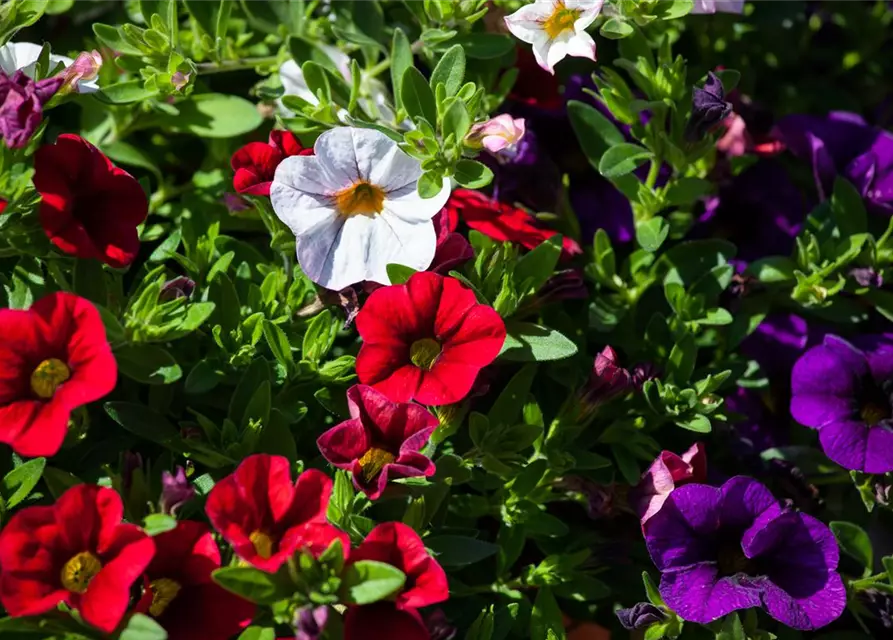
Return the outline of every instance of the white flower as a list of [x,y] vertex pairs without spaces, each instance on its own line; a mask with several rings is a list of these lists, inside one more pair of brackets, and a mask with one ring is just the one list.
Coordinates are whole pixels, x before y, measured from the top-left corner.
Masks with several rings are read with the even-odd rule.
[[338,290],[363,281],[389,284],[386,266],[394,262],[422,271],[432,263],[436,246],[436,235],[432,218],[445,204],[450,192],[450,181],[445,178],[441,191],[433,198],[423,200],[417,192],[417,183],[422,173],[419,162],[401,150],[395,142],[379,131],[352,127],[340,127],[324,132],[316,141],[313,156],[293,156],[285,159],[277,167],[270,191],[271,202],[276,215],[295,233],[297,258],[303,270],[311,280],[328,289]]
[[745,0],[694,0],[694,6],[691,12],[693,14],[713,14],[717,12],[740,14],[743,12]]
[[595,41],[585,30],[596,20],[605,0],[536,0],[505,18],[505,22],[510,32],[519,39],[532,45],[535,58],[542,68],[554,74],[554,66],[566,56],[583,57],[595,60]]
[[[11,75],[20,69],[28,76],[33,78],[36,70],[36,64],[42,49],[41,45],[26,42],[14,43],[10,42],[0,47],[0,67],[7,75]],[[78,93],[91,93],[99,90],[97,80],[94,76],[92,79],[80,79],[77,83]],[[52,68],[61,63],[68,69],[76,62],[69,57],[53,54],[49,54],[49,61]]]

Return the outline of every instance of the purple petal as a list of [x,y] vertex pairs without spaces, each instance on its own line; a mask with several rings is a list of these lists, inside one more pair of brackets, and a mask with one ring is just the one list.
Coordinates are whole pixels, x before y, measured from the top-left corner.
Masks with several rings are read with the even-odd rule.
[[667,572],[662,575],[659,590],[668,607],[685,620],[702,624],[708,623],[736,610],[758,607],[761,603],[760,589],[744,585],[734,578],[718,578],[718,570],[714,564],[701,564],[676,571]]
[[715,554],[710,541],[720,527],[720,507],[722,496],[720,489],[700,484],[689,484],[674,490],[658,512],[651,517],[643,526],[647,547],[652,559],[659,570],[683,567],[697,563],[715,560]]
[[863,422],[851,421],[831,422],[819,430],[819,440],[825,454],[833,461],[847,469],[856,470],[865,470],[869,433],[869,429]]
[[853,398],[858,390],[860,380],[868,371],[868,364],[864,354],[847,342],[835,336],[825,336],[823,344],[810,349],[797,361],[792,372],[792,396],[806,395],[819,396],[832,396],[838,398]]
[[764,586],[763,603],[766,609],[771,616],[789,627],[799,630],[810,630],[819,628],[829,624],[838,618],[843,612],[846,606],[846,590],[840,575],[835,572],[829,572],[824,577],[824,581],[813,585],[810,589],[810,593],[796,596],[770,581]]
[[865,459],[865,473],[880,474],[893,471],[893,430],[884,424],[869,427]]
[[725,482],[720,489],[722,495],[721,506],[721,518],[723,527],[731,527],[735,528],[748,527],[765,511],[779,502],[766,487],[754,479],[743,476],[736,476]]

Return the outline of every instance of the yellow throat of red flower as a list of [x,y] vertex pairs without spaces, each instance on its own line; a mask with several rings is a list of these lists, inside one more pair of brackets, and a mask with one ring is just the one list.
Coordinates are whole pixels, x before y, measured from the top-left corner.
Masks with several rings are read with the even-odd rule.
[[176,597],[181,589],[181,585],[175,581],[167,578],[162,578],[154,580],[150,583],[150,587],[152,594],[152,601],[148,611],[154,617],[159,617]]
[[412,343],[410,350],[410,359],[413,364],[421,369],[428,371],[434,366],[442,351],[441,343],[431,338],[423,338]]
[[364,478],[368,482],[375,478],[381,471],[384,466],[395,461],[395,456],[386,450],[377,448],[372,448],[367,451],[363,455],[358,461],[363,471]]
[[63,362],[56,358],[51,358],[42,361],[33,371],[30,378],[30,385],[32,390],[39,398],[46,399],[52,398],[59,386],[70,378],[71,372],[68,366]]
[[260,530],[256,530],[250,534],[249,539],[253,545],[257,554],[264,559],[268,559],[272,557],[273,553],[273,540],[269,535]]
[[60,580],[62,587],[69,591],[74,593],[83,594],[87,589],[89,584],[102,568],[102,564],[98,558],[88,551],[84,551],[77,554],[71,558],[64,564],[60,574]]

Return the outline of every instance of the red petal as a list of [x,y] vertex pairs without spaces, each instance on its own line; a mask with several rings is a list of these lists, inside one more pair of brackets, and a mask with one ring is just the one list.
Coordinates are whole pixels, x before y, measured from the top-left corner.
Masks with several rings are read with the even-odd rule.
[[420,330],[420,324],[416,314],[415,303],[411,300],[407,285],[394,285],[379,288],[372,292],[358,314],[356,320],[357,329],[365,344],[407,345],[416,338]]
[[396,608],[392,602],[378,602],[373,604],[349,608],[344,621],[344,640],[430,640],[430,635],[420,615],[414,610],[403,610]]
[[[269,145],[276,149],[283,157],[288,157],[298,155],[307,155],[308,149],[305,149],[297,138],[292,132],[283,130],[272,130],[269,136]],[[308,150],[312,152],[312,148]]]
[[315,469],[309,469],[300,474],[294,488],[294,499],[285,521],[290,525],[312,522],[325,522],[328,506],[333,484],[332,480],[322,471]]
[[472,388],[480,370],[479,366],[449,362],[440,359],[430,371],[423,373],[422,378],[415,396],[417,402],[431,406],[439,406],[457,403],[466,397]]
[[437,313],[434,326],[434,335],[440,340],[444,340],[448,343],[452,335],[462,323],[467,314],[474,308],[479,306],[474,293],[455,278],[448,277],[443,279],[443,290],[438,302]]
[[183,588],[157,620],[168,633],[168,640],[228,640],[251,623],[256,610],[255,605],[224,589],[213,583]]
[[73,554],[83,551],[90,551],[102,557],[114,542],[116,529],[123,517],[123,504],[119,495],[112,489],[89,484],[82,484],[70,488],[58,499],[54,506],[56,522],[59,526],[65,550]]
[[[331,464],[338,468],[349,470],[353,467],[353,462],[363,455],[370,448],[365,429],[359,419],[352,419],[343,422],[323,433],[317,440],[317,445],[323,457]],[[350,393],[348,389],[348,402],[350,402]]]
[[180,521],[174,529],[155,536],[156,553],[146,572],[150,579],[169,578],[184,586],[202,584],[211,582],[210,573],[221,565],[221,560],[219,551],[209,527],[204,523],[193,521]]

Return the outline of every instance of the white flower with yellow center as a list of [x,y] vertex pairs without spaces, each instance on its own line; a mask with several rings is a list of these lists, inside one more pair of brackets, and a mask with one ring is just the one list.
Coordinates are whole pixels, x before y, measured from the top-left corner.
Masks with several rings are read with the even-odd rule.
[[313,156],[293,156],[285,159],[277,167],[270,191],[271,202],[276,215],[295,233],[297,258],[304,272],[314,282],[333,291],[364,281],[390,284],[386,268],[389,263],[400,264],[423,271],[432,263],[436,247],[436,235],[432,218],[446,204],[450,191],[449,179],[445,179],[441,190],[434,198],[424,199],[417,193],[417,184],[422,172],[419,162],[401,150],[395,141],[377,130],[349,127],[340,127],[324,132],[316,141]]
[[505,22],[510,32],[521,41],[531,44],[535,58],[542,68],[554,74],[554,66],[566,56],[583,57],[595,60],[595,41],[585,30],[596,20],[605,0],[536,0],[505,18]]

